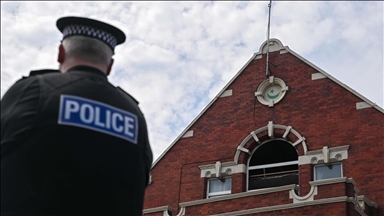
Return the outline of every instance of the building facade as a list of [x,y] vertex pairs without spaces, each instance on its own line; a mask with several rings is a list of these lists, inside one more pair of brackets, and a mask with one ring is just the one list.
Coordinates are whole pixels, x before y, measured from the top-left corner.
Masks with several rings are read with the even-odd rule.
[[155,162],[152,167],[150,184],[147,188],[143,214],[147,216],[166,215],[319,215],[384,215],[384,110],[285,46],[277,39],[270,39],[269,44],[269,72],[266,74],[267,42],[263,43],[260,48],[235,76]]

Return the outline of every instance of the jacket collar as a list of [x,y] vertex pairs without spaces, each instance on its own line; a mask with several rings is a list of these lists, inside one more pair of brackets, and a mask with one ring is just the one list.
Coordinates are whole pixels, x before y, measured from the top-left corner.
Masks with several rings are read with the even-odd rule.
[[91,73],[97,75],[102,76],[106,78],[107,78],[106,74],[100,70],[96,68],[88,66],[78,65],[80,66],[75,66],[69,69],[67,72],[84,72]]

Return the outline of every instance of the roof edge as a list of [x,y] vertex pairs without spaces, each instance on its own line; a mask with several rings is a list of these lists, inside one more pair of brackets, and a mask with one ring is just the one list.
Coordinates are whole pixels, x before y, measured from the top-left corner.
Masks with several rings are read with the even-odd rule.
[[153,169],[157,164],[173,146],[180,140],[183,136],[192,126],[210,107],[220,96],[227,88],[229,85],[233,83],[233,82],[243,71],[258,55],[262,55],[261,51],[256,53],[254,53],[254,54],[248,61],[237,73],[222,89],[211,101],[194,119],[180,134],[163,152],[155,161],[152,165],[151,169]]
[[[153,163],[151,169],[153,169],[157,164],[165,155],[183,136],[192,126],[210,107],[220,96],[227,88],[227,87],[233,83],[237,78],[251,62],[256,59],[257,56],[263,54],[263,47],[266,43],[265,41],[260,48],[259,52],[253,54],[253,55],[248,61],[236,74],[222,89],[211,101],[193,120],[167,148],[163,152]],[[384,114],[384,109],[378,105],[354,90],[348,86],[332,76],[320,68],[303,57],[292,50],[287,46],[285,46],[279,50],[285,49],[290,53],[318,71],[330,79],[344,88],[376,109],[380,112]]]
[[315,69],[322,74],[336,83],[343,87],[347,90],[352,93],[359,98],[373,107],[379,111],[384,114],[384,109],[378,105],[362,95],[347,85],[343,83],[339,80],[335,78],[317,66],[303,57],[292,50],[287,46],[284,46],[285,49],[290,53],[304,62]]

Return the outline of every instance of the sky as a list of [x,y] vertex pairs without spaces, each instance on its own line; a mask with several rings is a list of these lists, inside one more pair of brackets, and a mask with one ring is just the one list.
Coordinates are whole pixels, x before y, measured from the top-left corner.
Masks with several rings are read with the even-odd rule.
[[[267,40],[268,6],[269,1],[199,1],[161,2],[157,1],[145,2],[141,1],[129,2],[83,2],[9,2],[1,1],[1,97],[12,84],[23,76],[27,76],[30,70],[58,68],[57,57],[58,47],[62,36],[56,27],[56,19],[65,16],[80,16],[97,19],[115,25],[126,33],[127,39],[125,43],[116,47],[114,56],[115,62],[109,80],[114,86],[119,86],[136,98],[148,124],[149,137],[155,160],[175,140],[186,127],[209,103],[259,49],[262,43]],[[383,43],[384,19],[383,2],[367,1],[336,2],[332,1],[304,2],[280,1],[272,3],[270,38],[277,38],[286,46],[378,105],[384,107]]]

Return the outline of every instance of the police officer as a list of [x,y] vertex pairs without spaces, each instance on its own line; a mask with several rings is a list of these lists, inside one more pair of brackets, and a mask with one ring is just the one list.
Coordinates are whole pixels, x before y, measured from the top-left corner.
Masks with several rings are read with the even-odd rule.
[[115,46],[125,41],[125,36],[122,31],[106,23],[91,19],[78,17],[64,17],[57,20],[57,26],[64,36],[59,48],[58,61],[60,65],[59,70],[50,70],[32,71],[29,76],[17,81],[4,95],[1,102],[1,215],[142,215],[144,192],[148,182],[150,169],[152,162],[152,154],[148,139],[146,122],[136,100],[119,88],[109,83],[107,79],[112,67]]

